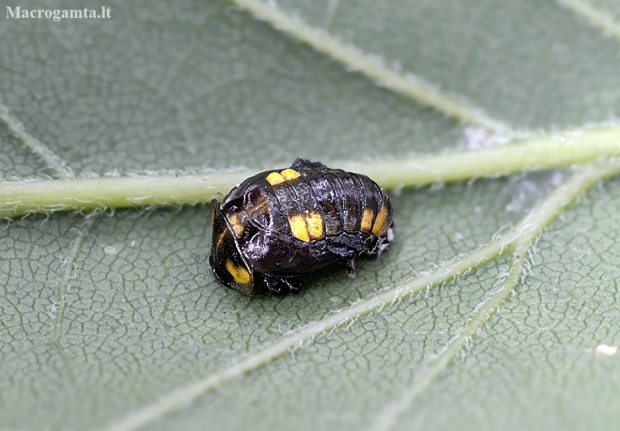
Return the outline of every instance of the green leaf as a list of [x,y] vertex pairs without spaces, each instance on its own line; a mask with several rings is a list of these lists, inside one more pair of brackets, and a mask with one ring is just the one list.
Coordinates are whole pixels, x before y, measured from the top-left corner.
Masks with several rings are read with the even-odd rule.
[[[6,220],[0,228],[0,429],[419,429],[603,429],[616,420],[620,357],[613,349],[620,344],[618,215],[620,188],[617,162],[602,161],[586,168],[538,172],[392,192],[397,236],[389,251],[376,261],[360,260],[355,281],[336,268],[312,276],[298,296],[246,298],[224,288],[214,280],[207,262],[210,245],[209,209],[203,205],[69,214],[53,213]],[[532,131],[594,137],[593,123],[616,130],[620,106],[618,13],[614,2],[562,0],[557,3],[429,0],[296,1],[214,0],[206,2],[94,2],[88,8],[110,7],[111,19],[5,19],[0,27],[1,102],[0,171],[3,179],[25,188],[31,179],[121,176],[257,170],[289,165],[298,155],[333,165],[379,166],[378,175],[390,176],[389,163],[429,152],[451,161],[462,149],[495,146],[516,135],[533,145]],[[21,3],[22,10],[84,8],[80,3]],[[491,167],[503,173],[501,160]]]

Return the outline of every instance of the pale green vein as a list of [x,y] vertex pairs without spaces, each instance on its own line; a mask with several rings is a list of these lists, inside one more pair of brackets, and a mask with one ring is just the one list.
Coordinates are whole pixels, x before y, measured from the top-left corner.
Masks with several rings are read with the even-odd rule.
[[359,164],[349,163],[342,166],[355,171],[359,166],[359,171],[368,175],[388,189],[405,186],[417,186],[435,183],[467,180],[475,178],[509,174],[531,170],[556,168],[591,162],[603,157],[620,157],[620,126],[602,126],[580,131],[543,134],[533,136],[512,144],[468,151],[452,151],[441,154],[423,155],[395,160],[376,161],[368,164]]
[[523,279],[525,262],[532,242],[541,234],[542,230],[558,216],[563,209],[588,189],[603,179],[612,175],[620,174],[620,163],[584,167],[582,171],[575,174],[544,201],[530,212],[514,229],[517,234],[509,272],[499,289],[486,301],[479,308],[474,316],[461,331],[452,338],[441,352],[434,356],[422,369],[415,379],[415,383],[401,395],[397,401],[387,406],[381,413],[371,429],[376,430],[388,430],[405,411],[412,405],[414,401],[451,362],[463,349],[471,338],[475,337],[480,329],[484,327],[503,302],[509,298],[511,294]]
[[620,40],[620,23],[616,22],[612,15],[596,8],[593,5],[586,1],[580,0],[557,0],[558,3],[572,10],[573,12],[589,21],[593,26],[614,37]]
[[62,334],[62,330],[65,313],[67,306],[66,297],[74,268],[76,259],[83,243],[84,238],[88,235],[94,223],[94,217],[87,217],[84,228],[78,232],[68,256],[64,259],[64,267],[62,277],[57,288],[56,300],[53,312],[54,316],[53,331],[51,336],[48,341],[57,351],[66,370],[69,380],[75,384],[77,383],[70,360],[63,347],[60,341]]
[[[189,385],[169,392],[150,405],[131,413],[108,427],[109,431],[121,431],[134,430],[147,425],[189,404],[210,390],[253,370],[312,340],[317,337],[358,318],[383,309],[421,291],[445,282],[485,263],[514,248],[526,247],[560,211],[591,186],[606,177],[620,173],[620,163],[611,163],[596,167],[588,167],[574,176],[562,186],[548,199],[531,212],[520,224],[505,235],[482,247],[442,267],[428,275],[417,278],[354,304],[284,337],[279,341],[237,361],[228,368]],[[431,364],[424,376],[425,386],[416,385],[412,391],[411,400],[428,385],[434,376],[441,372],[460,349],[463,343],[475,333],[476,328],[483,326],[489,316],[510,293],[510,283],[519,281],[520,267],[516,267],[513,260],[514,269],[501,288],[485,303],[463,331],[459,333],[440,355],[439,359]],[[515,253],[515,260],[523,264],[525,253]]]
[[63,178],[69,178],[74,176],[70,168],[66,166],[65,162],[42,143],[26,132],[22,123],[17,119],[11,115],[7,107],[0,103],[0,118],[13,134],[16,137],[31,151],[44,162],[56,177]]
[[212,199],[228,192],[232,186],[245,178],[249,173],[238,173],[211,174],[179,176],[153,176],[82,178],[75,178],[63,180],[55,180],[0,183],[0,217],[13,217],[28,213],[58,211],[87,210],[109,208],[126,208],[159,205],[176,205],[206,203]]
[[[75,261],[82,243],[85,234],[80,232],[74,242],[69,254],[66,259],[63,274],[57,289],[57,297],[53,312],[54,314],[53,332],[48,342],[56,349],[65,367],[69,380],[75,384],[76,381],[70,361],[60,342],[63,321],[66,307],[65,299]],[[16,137],[49,168],[52,174],[61,179],[67,179],[74,176],[72,170],[68,168],[63,160],[42,143],[25,131],[24,125],[16,118],[11,115],[7,107],[0,103],[0,118],[12,133]],[[86,218],[86,233],[90,230],[93,222],[92,218]],[[3,213],[0,208],[0,219]]]
[[408,297],[466,272],[496,257],[504,250],[509,249],[510,241],[500,239],[467,255],[427,276],[418,278],[377,295],[361,301],[283,338],[276,343],[266,347],[237,362],[230,367],[194,383],[166,394],[154,403],[128,415],[108,428],[111,431],[135,430],[152,422],[186,405],[210,390],[263,365],[300,346],[316,337],[342,325]]
[[77,234],[70,251],[64,262],[63,274],[57,289],[57,296],[55,306],[55,313],[54,330],[50,342],[58,342],[62,334],[62,327],[66,306],[67,308],[66,298],[76,259],[83,243],[84,239],[88,235],[94,224],[94,217],[87,217],[84,226]]
[[444,114],[465,123],[484,128],[495,133],[510,134],[518,133],[509,125],[490,116],[482,110],[456,97],[450,96],[419,78],[409,75],[404,75],[394,71],[350,45],[346,45],[326,32],[306,25],[299,19],[295,19],[275,8],[259,0],[232,0],[237,6],[250,12],[257,18],[267,22],[272,26],[288,35],[309,45],[316,50],[344,64],[348,70],[354,70],[365,75],[380,84],[396,92],[411,98]]
[[[85,232],[79,232],[66,259],[63,274],[57,289],[57,298],[55,304],[53,330],[52,335],[48,341],[57,351],[65,367],[70,381],[76,384],[76,381],[70,361],[60,342],[64,317],[67,304],[65,300],[75,262],[84,238],[90,230],[93,224],[93,217],[86,218]],[[48,167],[55,176],[64,180],[74,177],[72,170],[66,166],[66,163],[46,146],[35,138],[25,131],[24,125],[16,118],[10,115],[8,108],[0,102],[0,118],[14,135]],[[0,219],[4,216],[2,210],[2,206],[0,203]]]
[[[454,151],[438,154],[412,156],[397,160],[387,160],[358,163],[343,162],[332,166],[366,174],[387,189],[405,186],[419,186],[433,183],[456,181],[514,173],[534,169],[545,169],[563,167],[595,161],[600,158],[620,156],[620,127],[602,126],[583,131],[545,134],[531,137],[517,143],[476,150]],[[238,183],[251,174],[242,172],[176,176],[147,176],[102,178],[77,178],[58,180],[0,183],[0,217],[13,217],[28,213],[53,211],[86,210],[105,208],[122,208],[158,205],[173,205],[207,203],[214,197],[227,193],[233,185]]]

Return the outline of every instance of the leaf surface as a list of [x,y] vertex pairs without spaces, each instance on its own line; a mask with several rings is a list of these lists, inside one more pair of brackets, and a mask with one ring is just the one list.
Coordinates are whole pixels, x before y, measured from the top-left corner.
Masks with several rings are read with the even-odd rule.
[[[558,215],[528,252],[526,267],[504,303],[485,314],[473,338],[462,334],[503,285],[515,264],[509,252],[462,274],[454,269],[435,289],[426,288],[356,317],[350,310],[390,289],[399,289],[458,262],[517,226],[566,182],[572,172],[559,170],[392,192],[397,236],[389,251],[376,261],[359,261],[357,278],[351,281],[339,267],[311,277],[299,296],[244,298],[216,284],[207,262],[210,245],[209,209],[203,206],[118,211],[101,214],[50,214],[5,221],[0,229],[0,428],[13,429],[264,429],[415,429],[601,429],[616,418],[615,388],[620,380],[619,356],[595,352],[596,346],[620,344],[618,302],[618,179],[607,179]],[[287,166],[299,155],[335,166],[343,162],[399,159],[410,155],[492,145],[496,136],[448,117],[425,104],[383,86],[226,1],[168,2],[94,2],[89,8],[111,7],[111,19],[5,19],[0,27],[1,101],[22,124],[24,132],[46,146],[78,176],[172,170],[178,172]],[[277,10],[398,73],[429,84],[441,94],[519,129],[582,129],[618,116],[620,43],[572,8],[550,2],[371,0],[299,2],[279,0]],[[6,123],[0,127],[0,172],[3,179],[17,181],[56,175]],[[335,316],[346,323],[300,337],[303,329]],[[78,8],[71,2],[48,2],[46,9]],[[592,5],[612,14],[614,5],[600,1]],[[293,350],[271,348],[289,340],[296,344]],[[191,392],[207,380],[212,386]],[[26,1],[22,9],[42,7]]]

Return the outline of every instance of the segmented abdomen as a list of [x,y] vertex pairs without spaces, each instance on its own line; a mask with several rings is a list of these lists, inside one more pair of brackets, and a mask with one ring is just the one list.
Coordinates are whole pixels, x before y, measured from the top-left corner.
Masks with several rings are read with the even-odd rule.
[[[302,225],[296,226],[301,218],[306,221],[306,228],[308,232],[308,238],[317,240],[338,235],[344,232],[351,233],[365,232],[377,236],[384,235],[391,224],[391,210],[389,202],[381,188],[373,181],[366,176],[329,168],[309,169],[297,169],[299,176],[290,180],[270,184],[279,208],[274,208],[269,212],[274,216],[280,216],[276,224],[285,228],[289,228],[292,234],[304,241],[306,237]],[[320,221],[321,227],[317,226]]]

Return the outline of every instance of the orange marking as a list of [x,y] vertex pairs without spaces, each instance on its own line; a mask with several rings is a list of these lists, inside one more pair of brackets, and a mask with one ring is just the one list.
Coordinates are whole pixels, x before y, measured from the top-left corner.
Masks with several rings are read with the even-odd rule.
[[365,209],[364,210],[363,215],[360,226],[362,230],[367,231],[371,231],[374,214],[373,210],[367,208]]
[[299,178],[301,174],[293,169],[288,168],[278,172],[273,172],[269,174],[265,179],[273,186],[281,183]]
[[321,215],[311,210],[306,216],[305,220],[307,225],[307,229],[310,237],[315,240],[323,238],[323,221]]
[[242,266],[239,266],[229,260],[227,260],[225,265],[227,270],[233,277],[235,282],[239,284],[246,284],[250,282],[251,276],[247,269]]
[[306,223],[303,217],[300,214],[288,215],[288,220],[293,236],[298,239],[305,242],[309,242],[310,239]]
[[284,177],[279,173],[277,172],[271,172],[266,178],[266,179],[272,186],[275,185],[279,184],[285,181]]
[[280,172],[281,176],[287,181],[289,180],[293,180],[300,177],[300,173],[292,169],[288,168]]
[[389,226],[387,222],[388,211],[386,206],[382,206],[375,220],[372,230],[372,234],[376,236],[380,236],[385,234],[388,230]]
[[220,246],[226,235],[226,233],[229,231],[226,229],[224,229],[220,234],[218,237],[218,239],[216,245],[216,250],[219,249]]
[[235,235],[240,238],[243,234],[244,232],[244,228],[243,224],[240,223],[239,219],[238,214],[233,214],[229,216],[229,220],[232,225]]

